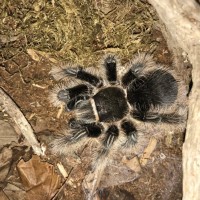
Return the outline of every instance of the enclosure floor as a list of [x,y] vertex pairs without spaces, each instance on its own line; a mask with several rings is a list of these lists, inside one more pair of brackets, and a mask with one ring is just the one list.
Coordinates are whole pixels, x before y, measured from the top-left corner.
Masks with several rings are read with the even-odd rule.
[[[66,122],[70,116],[66,113],[63,113],[57,118],[59,110],[51,105],[48,100],[49,91],[55,84],[55,80],[48,74],[54,61],[59,62],[59,59],[49,58],[49,54],[34,54],[23,50],[12,56],[8,55],[0,58],[0,85],[8,94],[19,107],[33,128],[38,139],[42,142],[48,144],[53,135],[66,127]],[[106,188],[100,192],[100,199],[105,200],[182,200],[182,151],[183,133],[174,133],[169,144],[166,137],[158,141],[157,147],[148,161],[148,164],[143,168],[140,176],[137,180],[110,188]],[[82,188],[82,182],[89,167],[82,157],[83,156],[79,154],[81,162],[74,168],[67,168],[69,175],[68,179],[72,180],[73,184],[66,184],[62,189],[57,199],[77,200],[84,199],[84,194]],[[151,30],[151,40],[156,42],[156,47],[153,55],[156,62],[168,65],[172,65],[171,54],[168,49],[165,41],[161,33],[156,29]],[[24,39],[19,37],[16,42],[12,42],[14,46],[7,47],[11,53],[13,48],[20,48],[25,45]],[[49,162],[56,167],[56,163],[60,161],[59,157],[55,158],[48,155],[50,160],[44,159],[45,162]],[[13,160],[16,166],[19,161],[19,155],[14,155]],[[17,169],[12,169],[9,175],[17,176],[15,173]],[[0,120],[10,120],[1,114]],[[9,176],[4,181],[5,186],[8,182]],[[128,61],[128,56],[123,61],[124,63]],[[29,152],[31,157],[33,152]],[[145,43],[149,41],[143,41]]]

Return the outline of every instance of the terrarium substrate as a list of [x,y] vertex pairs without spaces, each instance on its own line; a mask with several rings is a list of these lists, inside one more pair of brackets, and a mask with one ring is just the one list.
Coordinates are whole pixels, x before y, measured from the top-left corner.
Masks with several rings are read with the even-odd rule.
[[[70,118],[70,114],[55,108],[50,104],[47,97],[50,89],[56,84],[49,74],[52,65],[59,63],[75,63],[85,66],[93,66],[98,65],[98,60],[107,53],[113,53],[120,57],[123,65],[132,59],[133,53],[142,52],[152,53],[155,61],[170,66],[178,71],[189,88],[191,65],[186,55],[179,49],[175,49],[170,42],[174,29],[168,28],[176,25],[166,23],[161,7],[165,4],[157,4],[155,0],[150,1],[166,26],[159,20],[153,7],[145,1],[134,0],[130,1],[47,1],[43,0],[33,1],[5,1],[1,1],[0,12],[1,25],[0,36],[1,55],[0,60],[0,85],[12,99],[21,113],[32,127],[33,133],[40,143],[39,151],[33,152],[29,146],[39,145],[25,136],[27,132],[21,130],[17,123],[2,104],[0,120],[6,124],[0,134],[2,140],[0,157],[1,161],[0,180],[1,186],[0,195],[6,199],[23,199],[27,198],[44,199],[44,193],[47,199],[84,199],[85,194],[82,189],[82,182],[85,181],[90,170],[90,163],[87,157],[89,152],[86,146],[75,157],[54,156],[49,153],[48,145],[62,130],[67,128],[66,121]],[[161,199],[165,200],[182,199],[182,154],[183,132],[170,132],[160,140],[152,138],[146,151],[141,158],[124,157],[115,165],[109,167],[102,178],[97,196],[102,199]],[[192,60],[189,45],[180,45],[195,65],[196,59]],[[5,131],[10,130],[10,126],[15,128],[17,136],[13,133],[6,138]],[[40,158],[36,156],[32,157],[33,153],[42,155],[46,147],[46,154]],[[41,184],[41,171],[45,176]],[[199,78],[195,74],[193,82]],[[33,183],[31,178],[39,179]],[[30,170],[33,176],[28,176]],[[181,39],[177,39],[179,45]],[[47,188],[44,192],[43,187]],[[177,8],[179,3],[177,0]]]

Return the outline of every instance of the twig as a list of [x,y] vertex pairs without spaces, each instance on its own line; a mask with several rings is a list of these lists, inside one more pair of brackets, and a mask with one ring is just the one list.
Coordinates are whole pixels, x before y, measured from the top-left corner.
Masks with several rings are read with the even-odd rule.
[[26,139],[37,155],[44,155],[45,149],[42,148],[40,144],[37,140],[35,136],[31,126],[28,122],[25,117],[20,110],[13,100],[8,96],[2,88],[0,88],[0,104],[3,108],[8,114],[11,118],[15,124],[14,127],[18,133],[20,132]]

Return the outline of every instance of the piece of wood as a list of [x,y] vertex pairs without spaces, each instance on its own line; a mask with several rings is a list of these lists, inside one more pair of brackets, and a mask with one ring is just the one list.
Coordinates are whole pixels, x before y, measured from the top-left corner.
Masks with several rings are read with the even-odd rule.
[[187,54],[190,61],[193,67],[192,74],[192,78],[193,84],[192,91],[190,95],[189,104],[189,112],[188,119],[186,136],[185,141],[183,147],[183,200],[200,200],[200,151],[199,147],[200,143],[200,125],[199,127],[200,119],[200,5],[199,1],[191,0],[149,0],[149,1],[153,6],[156,10],[162,22],[165,24],[167,32],[172,40],[167,42],[173,46],[173,47],[178,46]]
[[0,88],[0,104],[6,112],[11,118],[14,124],[13,126],[18,134],[22,134],[26,139],[33,149],[36,154],[39,155],[44,155],[45,149],[41,148],[40,144],[37,140],[35,136],[32,128],[20,110],[13,100],[5,93],[3,89]]
[[145,149],[141,157],[140,158],[140,162],[141,166],[145,166],[147,163],[152,153],[155,149],[157,144],[157,140],[155,138],[151,138],[148,145]]

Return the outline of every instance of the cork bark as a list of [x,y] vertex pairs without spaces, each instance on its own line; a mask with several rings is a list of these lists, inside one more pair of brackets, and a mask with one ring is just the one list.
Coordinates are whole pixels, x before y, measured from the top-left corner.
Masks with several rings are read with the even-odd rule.
[[155,9],[161,21],[164,23],[166,31],[170,39],[167,44],[172,44],[173,48],[179,47],[188,57],[192,65],[192,81],[193,83],[192,90],[189,97],[189,110],[187,126],[186,135],[185,141],[183,147],[183,200],[200,200],[200,2],[197,0],[169,0],[149,0],[149,1]]

